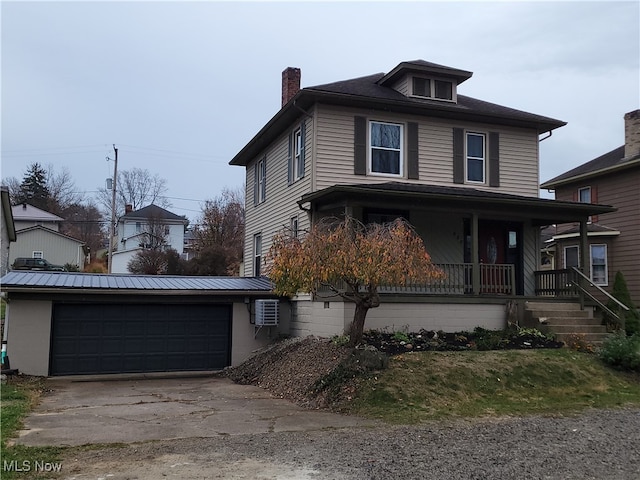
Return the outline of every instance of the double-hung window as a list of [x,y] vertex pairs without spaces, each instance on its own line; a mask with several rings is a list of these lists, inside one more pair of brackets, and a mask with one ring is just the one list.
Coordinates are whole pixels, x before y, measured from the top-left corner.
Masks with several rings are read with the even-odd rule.
[[591,200],[591,187],[584,187],[578,189],[578,201],[582,203],[592,203]]
[[302,134],[302,129],[298,128],[294,133],[293,140],[293,153],[294,157],[293,160],[294,180],[298,180],[304,176],[304,158],[302,152],[302,141],[303,143]]
[[604,286],[608,286],[607,263],[607,246],[604,244],[592,244],[590,247],[590,256],[591,264],[590,268],[591,276],[591,280],[597,285]]
[[261,275],[261,261],[262,245],[262,241],[261,234],[255,234],[254,237],[254,276],[257,277]]
[[264,202],[266,198],[266,158],[260,159],[255,166],[254,177],[254,204],[256,204]]
[[370,124],[370,135],[369,139],[370,155],[370,173],[377,174],[399,176],[403,176],[403,126],[400,124],[372,121]]
[[32,258],[37,259],[42,259],[44,258],[43,251],[33,251],[32,254]]
[[485,183],[486,138],[484,134],[478,133],[467,132],[466,137],[466,181],[476,183]]

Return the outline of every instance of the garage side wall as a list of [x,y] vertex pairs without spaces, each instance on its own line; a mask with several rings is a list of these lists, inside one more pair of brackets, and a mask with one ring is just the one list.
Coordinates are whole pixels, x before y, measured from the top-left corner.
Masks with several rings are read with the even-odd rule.
[[24,374],[38,376],[47,376],[49,372],[50,340],[52,312],[52,301],[18,300],[12,299],[9,307],[7,353],[9,357],[11,368],[17,369]]
[[248,359],[255,351],[271,343],[281,335],[289,335],[290,306],[288,302],[280,301],[279,308],[279,325],[276,327],[265,327],[256,332],[254,324],[246,304],[238,302],[233,303],[232,337],[231,354],[231,365],[236,366]]

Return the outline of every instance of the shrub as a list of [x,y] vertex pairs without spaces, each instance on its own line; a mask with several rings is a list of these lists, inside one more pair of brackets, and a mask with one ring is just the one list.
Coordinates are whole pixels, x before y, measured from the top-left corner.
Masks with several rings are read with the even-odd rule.
[[[622,272],[618,271],[615,276],[612,292],[612,296],[627,306],[629,310],[625,311],[615,302],[611,300],[607,303],[607,307],[619,316],[624,316],[626,335],[630,335],[640,334],[640,313],[636,308],[631,299],[627,284]],[[618,323],[616,319],[608,317],[607,321],[614,324]]]
[[624,332],[616,332],[607,339],[603,344],[599,354],[601,360],[608,364],[621,369],[634,370],[640,371],[640,335],[627,336]]

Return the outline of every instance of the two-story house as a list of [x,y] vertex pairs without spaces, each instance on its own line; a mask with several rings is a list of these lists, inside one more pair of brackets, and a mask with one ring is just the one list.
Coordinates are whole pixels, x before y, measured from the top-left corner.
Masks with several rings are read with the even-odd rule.
[[112,273],[130,273],[127,266],[131,259],[139,252],[145,249],[158,249],[163,250],[174,249],[178,254],[183,255],[185,227],[188,223],[186,219],[156,205],[152,204],[134,212],[128,204],[125,213],[119,218],[117,230],[117,250],[113,252]]
[[[570,200],[588,203],[603,203],[615,206],[617,211],[592,216],[588,226],[587,265],[592,282],[610,291],[616,271],[622,271],[629,288],[632,300],[636,305],[640,304],[640,109],[624,114],[624,145],[617,148],[543,183],[540,187],[554,190],[556,199],[564,201]],[[549,243],[553,247],[555,268],[560,269],[580,266],[580,246],[578,227],[574,224],[556,225]]]
[[[539,227],[566,221],[578,221],[584,238],[589,217],[612,211],[612,207],[539,198],[539,142],[550,132],[566,124],[562,121],[494,104],[461,95],[461,85],[472,77],[472,72],[419,60],[401,63],[389,72],[300,89],[300,69],[285,68],[282,81],[282,108],[229,163],[246,168],[246,222],[244,270],[248,276],[261,276],[273,235],[285,228],[302,233],[321,217],[349,214],[364,222],[384,222],[400,216],[408,220],[423,239],[433,261],[447,273],[444,282],[401,290],[388,285],[381,306],[368,312],[367,327],[403,326],[449,331],[476,327],[499,328],[504,326],[506,302],[511,299],[527,299],[536,293],[536,272],[540,254]],[[293,299],[291,334],[331,335],[341,333],[353,317],[353,304],[303,296]]]
[[24,257],[45,259],[51,263],[59,265],[73,265],[82,271],[87,261],[88,252],[85,242],[64,234],[60,232],[60,224],[65,220],[59,216],[26,203],[12,206],[12,215],[14,220],[16,233],[16,241],[10,246],[9,264],[13,264],[16,258]]

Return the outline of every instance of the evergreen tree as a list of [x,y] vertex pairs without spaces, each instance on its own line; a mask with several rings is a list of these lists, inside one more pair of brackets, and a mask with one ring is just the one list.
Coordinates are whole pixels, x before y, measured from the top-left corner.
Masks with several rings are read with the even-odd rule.
[[48,210],[51,198],[51,194],[47,185],[47,171],[38,163],[33,163],[28,168],[21,183],[15,199],[16,204],[27,203],[43,210]]
[[628,311],[623,310],[617,303],[610,299],[606,306],[620,317],[624,317],[625,325],[625,330],[628,335],[633,335],[640,332],[640,314],[633,303],[628,288],[626,281],[621,271],[618,271],[615,276],[612,293],[612,296],[628,307],[630,307]]

